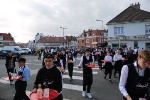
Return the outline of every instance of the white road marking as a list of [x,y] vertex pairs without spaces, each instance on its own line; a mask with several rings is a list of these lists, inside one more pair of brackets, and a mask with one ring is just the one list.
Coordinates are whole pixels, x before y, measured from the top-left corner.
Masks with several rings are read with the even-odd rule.
[[[83,80],[83,77],[79,76],[72,76],[73,79]],[[70,78],[69,75],[63,75],[63,78],[68,78],[69,79]]]
[[63,84],[63,88],[66,89],[76,90],[79,91],[83,91],[83,86],[77,85],[67,84]]

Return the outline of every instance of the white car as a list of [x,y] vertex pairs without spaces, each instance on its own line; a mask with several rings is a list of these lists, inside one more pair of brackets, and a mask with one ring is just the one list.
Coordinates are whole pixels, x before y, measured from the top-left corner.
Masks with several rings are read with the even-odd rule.
[[27,48],[22,48],[22,50],[23,50],[25,54],[31,54],[31,49]]

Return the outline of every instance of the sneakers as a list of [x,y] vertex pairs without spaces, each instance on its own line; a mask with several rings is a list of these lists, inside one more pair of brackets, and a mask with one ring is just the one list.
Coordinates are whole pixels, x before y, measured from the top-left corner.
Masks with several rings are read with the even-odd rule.
[[87,93],[88,98],[91,99],[92,99],[92,97],[90,93]]
[[70,79],[69,81],[70,85],[72,81]]
[[10,85],[14,85],[14,81],[12,81],[11,80]]
[[[87,93],[88,98],[91,99],[92,99],[92,97],[90,93]],[[83,97],[87,96],[86,95],[86,91],[83,91],[82,94]]]
[[84,90],[82,93],[83,98],[84,97],[86,96],[86,92]]

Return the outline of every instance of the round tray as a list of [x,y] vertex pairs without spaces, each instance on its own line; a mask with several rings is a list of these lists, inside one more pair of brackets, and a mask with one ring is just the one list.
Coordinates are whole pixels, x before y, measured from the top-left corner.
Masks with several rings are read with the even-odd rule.
[[109,62],[111,61],[105,60],[100,60],[103,62]]
[[[50,89],[49,92],[49,98],[44,98],[44,97],[39,99],[37,95],[37,91],[33,92],[31,92],[29,96],[31,100],[50,100],[56,98],[59,94],[56,90],[52,89]],[[42,91],[44,91],[43,88]]]
[[89,64],[85,64],[87,67],[92,68],[99,68],[99,66],[95,64],[96,65],[92,66]]
[[9,79],[9,76],[6,76],[1,79],[8,80],[16,80],[22,78],[22,76],[18,76],[15,78],[13,78]]

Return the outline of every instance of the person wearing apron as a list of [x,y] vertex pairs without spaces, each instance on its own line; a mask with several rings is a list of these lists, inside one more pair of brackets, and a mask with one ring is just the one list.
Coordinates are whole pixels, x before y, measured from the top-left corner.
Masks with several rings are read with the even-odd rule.
[[30,100],[28,96],[27,97],[25,90],[26,92],[27,82],[28,80],[29,82],[30,74],[30,68],[29,70],[28,66],[25,65],[26,59],[25,58],[21,58],[18,60],[19,70],[18,75],[23,77],[19,79],[15,82],[15,86],[16,92],[13,100]]
[[112,65],[112,56],[109,54],[112,54],[108,51],[106,56],[105,56],[104,60],[108,60],[110,62],[106,62],[104,66],[105,70],[105,75],[104,79],[106,79],[106,78],[109,73],[109,81],[112,83],[111,79],[113,66]]
[[[66,60],[68,63],[68,70],[70,79],[69,82],[70,84],[72,81],[73,69],[74,63],[72,63],[76,60],[75,59],[73,56],[71,51],[67,53],[69,54],[67,55]],[[68,62],[69,61],[71,62]]]
[[81,57],[81,60],[79,64],[79,68],[83,67],[83,89],[82,96],[85,97],[86,95],[86,91],[87,89],[87,94],[88,98],[90,98],[91,100],[92,97],[90,93],[92,82],[93,84],[93,76],[92,69],[87,67],[85,64],[87,64],[91,62],[94,62],[94,58],[91,54],[91,50],[90,49],[86,49],[86,55]]
[[123,58],[121,54],[120,55],[120,50],[117,50],[115,56],[114,54],[113,60],[115,61],[114,68],[115,72],[114,70],[114,78],[116,78],[116,74],[118,71],[119,75],[119,79],[120,79],[121,71],[123,65],[122,62],[122,58]]
[[[119,85],[119,88],[124,97],[123,96],[123,100],[140,100],[140,98],[145,98],[146,96],[149,91],[148,92],[150,85],[149,86],[150,76],[150,69],[148,68],[150,64],[150,53],[146,50],[143,50],[139,51],[138,55],[137,62],[135,62],[132,64],[124,65],[122,69],[121,74]],[[150,100],[150,99],[146,99],[149,100]]]
[[47,54],[44,56],[44,60],[45,66],[40,69],[37,74],[36,79],[34,83],[34,84],[33,88],[34,87],[33,91],[36,91],[38,88],[38,84],[41,84],[41,87],[42,89],[47,88],[56,90],[59,94],[55,99],[51,99],[54,100],[63,100],[62,91],[62,75],[59,69],[53,64],[54,56],[51,54]]
[[54,62],[53,62],[55,66],[60,67],[58,68],[63,67],[63,63],[61,59],[58,58],[57,52],[53,52],[54,60]]

